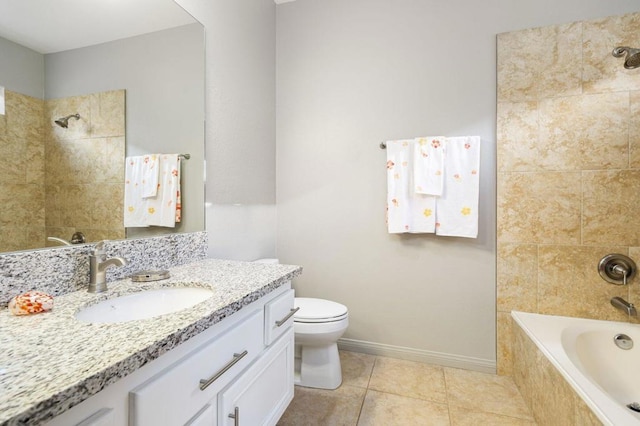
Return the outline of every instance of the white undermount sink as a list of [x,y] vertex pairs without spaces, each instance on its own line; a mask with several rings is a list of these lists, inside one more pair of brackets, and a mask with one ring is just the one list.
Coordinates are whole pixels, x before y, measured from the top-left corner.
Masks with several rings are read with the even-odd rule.
[[172,287],[167,288],[148,290],[109,299],[81,309],[74,315],[77,320],[88,323],[118,323],[136,320],[147,319],[179,311],[193,306],[213,296],[213,290],[199,287]]

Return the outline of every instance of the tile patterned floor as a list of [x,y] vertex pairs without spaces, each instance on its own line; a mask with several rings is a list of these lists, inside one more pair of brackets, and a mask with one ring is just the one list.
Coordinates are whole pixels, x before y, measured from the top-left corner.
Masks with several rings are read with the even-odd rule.
[[339,389],[333,391],[296,387],[294,399],[277,426],[377,426],[412,425],[475,426],[480,425],[503,426],[530,426],[536,424],[511,378],[402,360],[344,351],[340,351],[344,382]]

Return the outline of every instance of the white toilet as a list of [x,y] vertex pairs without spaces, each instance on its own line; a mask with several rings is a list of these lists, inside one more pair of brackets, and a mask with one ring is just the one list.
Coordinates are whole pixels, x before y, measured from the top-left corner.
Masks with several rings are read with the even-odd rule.
[[[340,386],[342,379],[341,365],[336,341],[341,337],[348,327],[348,310],[346,306],[329,300],[310,298],[296,298],[294,300],[294,307],[298,309],[294,316],[295,367],[294,382],[298,386],[327,389],[335,389]],[[278,259],[262,259],[255,261],[262,263],[278,263]]]

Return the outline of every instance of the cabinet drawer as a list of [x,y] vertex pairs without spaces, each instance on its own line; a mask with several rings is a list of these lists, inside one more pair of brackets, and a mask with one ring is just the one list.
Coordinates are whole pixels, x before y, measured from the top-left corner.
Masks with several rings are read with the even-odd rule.
[[[130,392],[130,425],[141,426],[177,425],[186,423],[208,404],[215,395],[259,355],[263,348],[263,318],[261,310],[257,310],[247,318],[202,346]],[[201,383],[202,379],[211,383],[205,384]]]
[[269,345],[273,342],[289,328],[293,324],[294,292],[292,288],[265,305],[265,330],[264,334],[265,338],[265,344]]
[[283,335],[245,372],[220,393],[218,400],[219,413],[218,426],[248,425],[253,426],[272,426],[276,424],[293,398],[294,390],[293,376],[294,372],[294,351],[293,347],[294,339],[292,327],[287,327]]

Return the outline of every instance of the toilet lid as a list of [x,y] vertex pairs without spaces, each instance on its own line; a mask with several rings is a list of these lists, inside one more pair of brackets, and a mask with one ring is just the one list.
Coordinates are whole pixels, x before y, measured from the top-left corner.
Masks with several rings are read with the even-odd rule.
[[336,321],[346,317],[348,311],[346,306],[335,302],[322,299],[312,298],[294,298],[294,306],[297,308],[301,308],[294,314],[294,321],[303,322],[321,322]]

